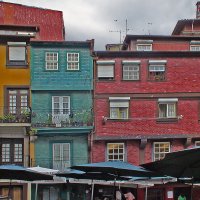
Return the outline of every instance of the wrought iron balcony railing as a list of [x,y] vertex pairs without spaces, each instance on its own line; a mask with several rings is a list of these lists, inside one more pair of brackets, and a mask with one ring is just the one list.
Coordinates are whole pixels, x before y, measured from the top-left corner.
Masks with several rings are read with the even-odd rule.
[[14,107],[10,108],[12,107],[0,107],[0,123],[31,123],[31,109],[27,107],[20,108]]
[[56,109],[54,110],[33,110],[32,113],[32,127],[76,127],[93,126],[93,117],[91,110],[72,110]]

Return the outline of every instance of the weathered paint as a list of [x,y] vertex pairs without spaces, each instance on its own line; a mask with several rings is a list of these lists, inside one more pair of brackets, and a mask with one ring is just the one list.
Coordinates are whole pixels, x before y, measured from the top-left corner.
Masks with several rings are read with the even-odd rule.
[[48,9],[44,9],[40,8],[27,6],[19,4],[10,3],[1,1],[0,4],[0,24],[3,25],[25,26],[34,26],[38,27],[39,31],[36,35],[36,38],[33,40],[41,40],[56,41],[60,41],[64,40],[64,26],[63,15],[61,11],[52,10]]

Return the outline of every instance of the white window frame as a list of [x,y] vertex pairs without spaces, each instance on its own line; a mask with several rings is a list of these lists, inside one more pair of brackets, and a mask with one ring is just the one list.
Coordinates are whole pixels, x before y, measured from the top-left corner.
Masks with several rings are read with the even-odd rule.
[[[79,70],[80,66],[79,65],[80,54],[76,52],[68,52],[67,55],[67,70],[74,71]],[[75,59],[76,58],[78,59]]]
[[[107,161],[125,161],[125,144],[123,143],[107,143]],[[111,150],[109,147],[110,145],[114,147]],[[120,149],[123,149],[123,151],[121,154]],[[122,147],[122,148],[120,147],[121,145]],[[112,153],[109,152],[112,151]],[[122,159],[119,158],[122,157]],[[113,158],[108,158],[111,157]],[[116,159],[114,158],[117,157]],[[116,147],[118,148],[115,148]]]
[[[169,99],[158,99],[158,105],[159,115],[158,115],[160,119],[162,119],[167,118],[165,119],[172,118],[177,118],[177,105],[178,99],[176,98],[173,98]],[[166,115],[164,116],[162,116],[161,113],[161,109],[160,105],[162,105],[166,106],[165,111],[167,112],[163,113]],[[174,114],[172,114],[172,113],[174,109]]]
[[46,51],[45,56],[46,70],[53,70],[51,71],[55,70],[58,70],[58,53],[56,52],[47,52]]
[[139,80],[140,78],[140,61],[124,61],[122,62],[123,80]]
[[198,45],[190,45],[190,51],[200,51],[200,44]]
[[[154,142],[153,145],[153,161],[155,161],[163,159],[167,153],[171,152],[171,149],[170,142]],[[162,145],[167,145],[169,147],[165,148],[165,147],[166,146],[162,147]],[[156,149],[157,147],[158,151],[156,153]],[[161,148],[164,148],[163,152],[161,149]],[[169,149],[169,151],[166,151],[166,149]],[[158,147],[155,146],[158,145]]]
[[[52,96],[52,123],[59,124],[61,124],[62,121],[66,121],[69,117],[70,111],[70,96]],[[64,100],[64,98],[67,98],[68,100],[66,103]],[[65,105],[65,103],[69,105],[65,108],[64,103]],[[54,105],[57,104],[58,104],[58,108]],[[56,102],[55,100],[57,97],[58,101]]]
[[136,46],[136,50],[139,51],[152,51],[152,44],[137,44]]
[[165,60],[149,60],[148,73],[148,80],[153,81],[162,81],[166,79],[166,65],[167,61]]
[[110,119],[125,120],[129,118],[129,111],[130,97],[109,97],[110,111]]
[[97,61],[97,74],[98,80],[114,80],[114,71],[115,61],[113,60],[106,60],[102,61]]
[[[57,169],[62,171],[63,170],[70,167],[71,165],[71,156],[70,143],[53,143],[52,150],[53,150],[52,155],[53,153],[53,169]],[[59,153],[60,155],[59,154],[60,159],[58,160],[56,160],[55,150],[56,146],[59,147]],[[64,148],[65,144],[68,148],[68,154],[66,158],[64,158]]]

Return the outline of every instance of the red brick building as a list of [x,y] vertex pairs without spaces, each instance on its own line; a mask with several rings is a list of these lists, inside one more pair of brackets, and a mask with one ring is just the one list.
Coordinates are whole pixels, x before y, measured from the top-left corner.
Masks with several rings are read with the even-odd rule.
[[65,35],[63,15],[62,11],[53,10],[40,8],[36,7],[27,6],[19,4],[4,2],[0,1],[0,35],[22,37],[32,36],[32,40],[55,41],[62,41],[65,39]]
[[[91,162],[96,162],[112,160],[116,160],[127,161],[136,165],[161,159],[169,152],[179,150],[200,144],[199,104],[200,94],[200,30],[200,19],[192,20],[180,20],[175,27],[172,36],[144,35],[127,35],[123,44],[122,51],[107,51],[95,52],[94,98],[95,127],[95,131],[92,139]],[[184,185],[164,186],[150,190],[152,199],[156,194],[161,197],[156,199],[177,199],[180,190]],[[184,188],[185,194],[189,199],[191,193],[189,188]],[[137,195],[139,199],[143,199],[144,191],[141,190]],[[168,197],[169,191],[173,191],[173,198]],[[199,5],[197,2],[197,12]]]

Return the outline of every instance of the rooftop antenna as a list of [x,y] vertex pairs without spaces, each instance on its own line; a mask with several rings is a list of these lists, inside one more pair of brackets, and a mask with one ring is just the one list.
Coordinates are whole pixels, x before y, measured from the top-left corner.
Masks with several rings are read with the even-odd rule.
[[152,25],[152,23],[150,22],[148,22],[148,26],[149,24],[148,29],[148,33],[150,36],[150,25]]

